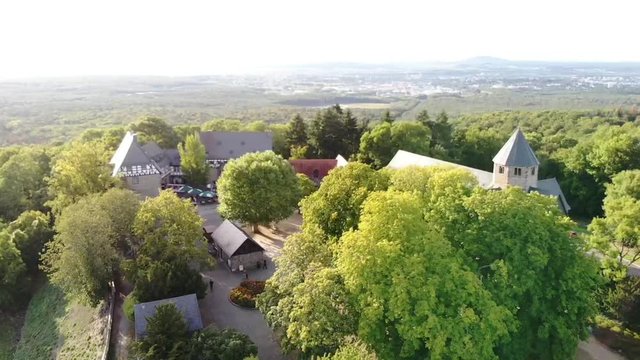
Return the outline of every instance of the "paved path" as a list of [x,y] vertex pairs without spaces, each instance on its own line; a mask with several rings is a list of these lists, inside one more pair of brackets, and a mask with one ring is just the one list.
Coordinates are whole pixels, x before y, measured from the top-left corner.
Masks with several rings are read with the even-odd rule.
[[[219,262],[214,270],[203,273],[205,283],[209,284],[209,279],[213,279],[214,283],[213,291],[208,293],[206,297],[199,301],[200,308],[205,327],[212,325],[218,328],[232,328],[248,335],[258,348],[258,356],[260,360],[276,360],[285,359],[273,330],[268,326],[262,314],[257,310],[251,310],[240,308],[232,304],[228,298],[231,289],[237,286],[244,279],[244,275],[240,273],[232,273],[223,262]],[[284,243],[284,239],[288,234],[299,230],[299,217],[293,216],[292,218],[284,221],[278,226],[285,232],[278,232],[261,226],[261,232],[267,235],[257,234],[253,235],[254,239],[262,245],[268,258],[267,269],[249,270],[249,279],[260,280],[265,280],[272,276],[275,269],[272,259],[279,256]],[[204,205],[198,206],[198,212],[205,221],[205,225],[219,226],[223,221],[217,211],[217,205]]]
[[580,343],[576,355],[576,360],[622,360],[626,358],[616,353],[603,344],[601,343],[592,336],[587,340]]
[[119,279],[116,288],[114,310],[111,332],[111,342],[109,350],[110,354],[109,359],[125,360],[129,358],[128,354],[129,346],[133,338],[133,323],[127,319],[123,311],[123,303],[126,296],[131,292],[132,288],[130,284]]

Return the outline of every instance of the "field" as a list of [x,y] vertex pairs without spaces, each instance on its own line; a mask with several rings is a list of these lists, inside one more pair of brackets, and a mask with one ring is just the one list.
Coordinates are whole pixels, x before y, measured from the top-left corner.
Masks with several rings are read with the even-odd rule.
[[104,342],[103,334],[106,324],[106,318],[101,306],[97,308],[92,308],[68,302],[57,288],[46,283],[33,297],[28,308],[20,340],[15,350],[14,360],[34,360],[55,358],[60,359],[97,359],[103,350]]

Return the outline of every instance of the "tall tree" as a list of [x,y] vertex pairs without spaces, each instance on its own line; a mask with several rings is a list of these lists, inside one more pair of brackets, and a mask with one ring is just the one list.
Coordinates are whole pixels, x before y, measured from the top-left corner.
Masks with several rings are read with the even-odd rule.
[[10,223],[6,230],[10,235],[12,240],[20,252],[23,261],[29,271],[33,273],[37,271],[41,252],[46,244],[53,238],[53,231],[50,224],[51,220],[49,215],[38,211],[28,211],[23,213],[14,221]]
[[208,181],[208,174],[209,168],[206,162],[206,151],[205,146],[200,142],[199,134],[195,133],[186,136],[185,142],[178,145],[178,149],[181,161],[181,169],[190,183],[197,186],[204,186]]
[[381,120],[383,121],[381,122],[392,124],[395,120],[391,115],[389,110],[386,110],[383,114]]
[[288,149],[291,149],[295,147],[303,147],[308,145],[308,141],[307,127],[304,121],[300,115],[296,114],[291,120],[287,126],[286,139],[286,144]]
[[94,197],[83,199],[65,208],[56,222],[56,228],[57,234],[52,241],[48,243],[46,251],[42,256],[43,268],[47,273],[51,282],[63,289],[65,293],[85,303],[96,305],[104,296],[108,288],[108,284],[113,278],[113,273],[118,263],[118,256],[115,246],[115,236],[109,216],[95,201]]
[[95,203],[106,212],[119,247],[124,252],[131,248],[133,240],[133,224],[140,205],[140,201],[138,195],[130,190],[124,189],[112,188],[94,199]]
[[190,354],[187,360],[250,360],[252,356],[257,355],[257,347],[248,336],[234,329],[225,329],[221,331],[216,331],[211,329],[207,329],[197,333],[192,338],[190,348]]
[[26,210],[44,210],[44,205],[48,198],[46,178],[50,173],[51,169],[50,164],[51,159],[47,153],[42,149],[25,147],[7,160],[4,164],[0,165],[0,218],[10,221],[15,219],[20,213]]
[[345,153],[344,143],[345,133],[345,128],[343,118],[343,110],[337,105],[318,112],[311,126],[309,139],[317,158],[334,158],[340,154]]
[[344,151],[341,155],[347,159],[358,152],[360,144],[360,140],[362,135],[366,129],[367,123],[358,124],[358,120],[352,113],[349,109],[343,114],[344,120],[344,140],[345,144],[344,147]]
[[143,143],[156,142],[162,149],[170,149],[176,147],[180,139],[172,127],[161,118],[150,116],[146,116],[131,125],[130,129],[139,135],[139,140]]
[[14,306],[21,295],[23,295],[24,285],[24,278],[26,271],[26,267],[21,258],[20,253],[6,231],[0,231],[0,310],[8,309]]
[[289,163],[281,157],[270,151],[259,153],[250,153],[227,163],[221,177],[218,181],[218,193],[220,201],[219,212],[225,218],[237,220],[254,225],[256,231],[259,224],[266,224],[284,219],[291,215],[301,198],[301,192],[298,180]]
[[346,233],[343,237],[339,246],[337,261],[338,269],[345,279],[346,287],[354,294],[361,310],[358,324],[359,336],[373,346],[382,358],[442,358],[447,357],[464,359],[495,358],[494,348],[514,326],[508,307],[497,305],[490,292],[483,288],[481,279],[464,265],[464,259],[458,255],[458,251],[423,219],[421,198],[414,193],[373,193],[365,203],[358,230]]
[[429,127],[430,121],[431,120],[427,110],[422,110],[421,113],[420,111],[416,117],[416,120],[421,123],[425,126]]
[[106,150],[101,142],[85,143],[76,142],[67,147],[56,157],[49,183],[49,190],[54,199],[48,203],[57,215],[64,207],[77,201],[84,196],[91,194],[103,192],[117,184],[116,180],[111,175],[111,168],[108,164],[110,154]]
[[399,149],[424,155],[430,155],[430,140],[431,134],[428,128],[417,122],[404,122],[389,123],[385,122],[378,125],[369,131],[363,134],[360,144],[360,149],[359,158],[366,162],[372,163],[375,168],[382,168],[388,164]]
[[624,171],[613,177],[612,183],[607,186],[606,195],[604,202],[604,218],[594,218],[589,227],[591,234],[591,242],[600,252],[606,256],[604,263],[607,273],[616,280],[620,280],[626,276],[628,266],[640,262],[640,169],[630,171]]
[[305,226],[314,225],[321,229],[323,233],[330,237],[338,238],[347,230],[357,228],[362,204],[370,192],[386,190],[390,179],[385,173],[377,172],[365,164],[357,163],[350,163],[349,165],[335,169],[324,179],[319,189],[302,201],[302,210]]

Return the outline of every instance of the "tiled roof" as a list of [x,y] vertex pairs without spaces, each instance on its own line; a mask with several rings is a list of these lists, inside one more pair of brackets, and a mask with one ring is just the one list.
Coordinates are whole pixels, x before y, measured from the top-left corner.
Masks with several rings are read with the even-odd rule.
[[499,165],[507,166],[528,167],[538,166],[540,163],[528,143],[520,129],[517,129],[494,157],[493,162]]
[[173,303],[183,315],[189,331],[195,331],[203,328],[203,324],[196,296],[195,293],[183,296],[136,304],[134,309],[135,325],[135,330],[136,338],[144,337],[147,332],[147,319],[155,315],[157,306]]
[[554,196],[558,198],[564,208],[565,213],[568,213],[571,208],[567,201],[561,188],[556,178],[549,178],[551,179],[538,180],[536,188],[531,190],[536,191],[544,195]]
[[269,132],[200,132],[200,139],[206,150],[208,160],[217,159],[234,159],[248,153],[272,150],[273,144],[273,135]]
[[228,257],[233,256],[240,247],[247,241],[253,242],[260,249],[264,250],[261,246],[240,228],[229,220],[225,220],[212,234],[214,241]]

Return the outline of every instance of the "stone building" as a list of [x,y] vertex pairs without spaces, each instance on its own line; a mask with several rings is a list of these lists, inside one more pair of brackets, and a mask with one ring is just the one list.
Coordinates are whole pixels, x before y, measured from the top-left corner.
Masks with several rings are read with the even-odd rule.
[[540,164],[537,158],[520,129],[517,129],[498,152],[493,159],[494,164],[492,172],[477,169],[401,150],[397,152],[387,167],[395,170],[409,166],[451,166],[467,170],[476,177],[480,186],[489,189],[503,189],[509,186],[517,186],[528,192],[533,191],[556,198],[560,208],[566,215],[571,209],[557,180],[553,178],[539,180],[538,177]]

